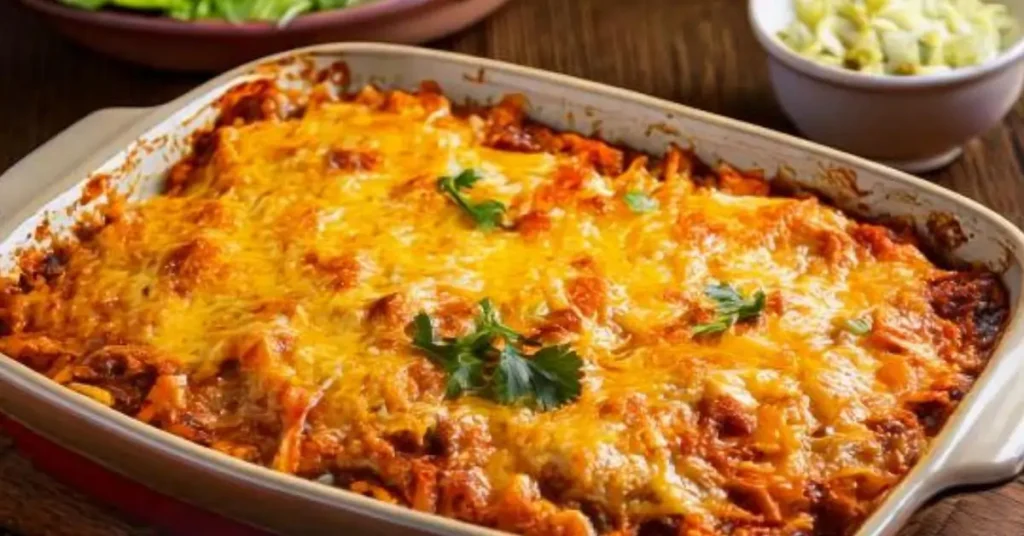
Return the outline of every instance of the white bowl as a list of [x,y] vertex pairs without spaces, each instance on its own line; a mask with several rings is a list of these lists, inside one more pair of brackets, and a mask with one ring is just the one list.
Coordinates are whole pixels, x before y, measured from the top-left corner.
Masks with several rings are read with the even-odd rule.
[[[781,107],[802,133],[811,139],[914,173],[929,171],[948,165],[960,155],[966,142],[999,123],[1017,101],[1024,83],[1024,40],[1019,41],[997,58],[981,65],[943,73],[915,76],[889,76],[871,75],[818,64],[795,53],[778,38],[778,33],[794,19],[792,0],[749,0],[749,16],[756,36],[768,53],[771,80]],[[1024,18],[1024,0],[1002,0],[1018,19]]]

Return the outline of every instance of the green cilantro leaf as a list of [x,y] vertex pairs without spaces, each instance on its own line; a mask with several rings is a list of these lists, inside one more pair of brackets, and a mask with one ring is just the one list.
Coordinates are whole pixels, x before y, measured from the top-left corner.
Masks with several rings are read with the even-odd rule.
[[426,313],[422,312],[414,316],[413,325],[413,345],[424,351],[433,359],[442,360],[446,358],[444,348],[434,343],[434,331],[431,319]]
[[847,319],[844,323],[844,327],[851,333],[858,336],[864,336],[870,333],[873,327],[873,322],[871,316],[867,316],[860,318],[855,318]]
[[453,359],[445,362],[443,366],[448,376],[446,384],[446,398],[456,398],[466,392],[471,392],[481,389],[484,385],[484,365],[483,361],[471,353],[463,352],[458,352]]
[[758,290],[750,299],[742,297],[737,290],[724,282],[717,285],[709,285],[705,290],[705,294],[716,303],[717,318],[711,322],[694,326],[691,333],[695,336],[722,333],[726,331],[738,322],[756,319],[763,312],[766,301],[766,295],[762,290]]
[[[476,319],[474,331],[466,336],[436,341],[432,320],[426,313],[420,312],[412,321],[412,342],[414,347],[422,351],[447,374],[446,393],[447,398],[456,398],[465,394],[489,395],[499,403],[508,405],[524,402],[544,411],[556,408],[574,400],[580,395],[582,359],[566,345],[541,348],[534,356],[526,357],[516,345],[535,344],[504,324],[492,302],[486,298],[480,302],[480,313]],[[504,343],[496,347],[495,343],[499,338]]]
[[643,192],[634,190],[626,193],[623,197],[624,201],[631,210],[637,214],[641,214],[651,212],[658,209],[659,205],[658,201]]
[[745,299],[732,287],[727,284],[721,283],[717,285],[711,285],[706,288],[705,294],[716,303],[717,312],[721,315],[736,315],[738,320],[745,320],[757,317],[764,308],[766,297],[765,293],[759,289],[752,300]]
[[732,317],[720,317],[712,322],[697,325],[693,327],[691,332],[693,336],[708,335],[722,333],[728,330],[733,325]]
[[528,396],[531,390],[532,372],[529,362],[511,345],[506,345],[501,352],[495,372],[495,395],[500,403],[510,405]]
[[558,345],[544,348],[537,352],[529,362],[533,373],[533,387],[536,404],[543,410],[553,409],[579,397],[581,390],[581,375],[582,361],[579,356],[566,345]]
[[441,192],[445,193],[475,221],[478,228],[485,230],[490,230],[501,226],[506,207],[501,202],[490,200],[475,203],[468,199],[461,191],[469,189],[482,178],[474,169],[466,169],[456,176],[447,176],[439,178],[437,182],[438,188]]
[[478,356],[474,355],[472,344],[468,345],[457,341],[448,341],[448,344],[438,344],[434,342],[434,332],[432,322],[429,316],[424,313],[420,313],[413,319],[413,342],[414,346],[425,352],[430,359],[447,372],[446,394],[447,398],[455,398],[466,392],[471,392],[477,390],[483,386],[483,362]]
[[501,336],[512,342],[519,340],[521,336],[511,328],[503,324],[497,311],[489,298],[486,298],[479,303],[481,313],[475,321],[479,329],[485,329],[495,335]]
[[452,179],[452,184],[457,190],[468,189],[472,188],[477,182],[483,179],[474,169],[466,169]]

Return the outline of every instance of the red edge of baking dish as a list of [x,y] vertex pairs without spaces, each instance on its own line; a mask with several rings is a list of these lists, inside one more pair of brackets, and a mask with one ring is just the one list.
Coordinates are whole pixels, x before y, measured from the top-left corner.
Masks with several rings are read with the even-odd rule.
[[136,521],[162,529],[165,533],[174,535],[215,534],[219,536],[268,536],[266,533],[161,494],[119,475],[84,457],[61,447],[36,434],[8,417],[0,413],[0,430],[11,437],[17,450],[37,468],[63,483],[85,494],[103,504],[113,507]]

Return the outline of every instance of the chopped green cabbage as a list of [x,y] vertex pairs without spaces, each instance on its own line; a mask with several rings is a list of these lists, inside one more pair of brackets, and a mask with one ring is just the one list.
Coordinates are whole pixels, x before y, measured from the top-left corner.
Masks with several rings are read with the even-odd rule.
[[275,21],[282,27],[297,16],[307,12],[341,8],[365,2],[368,0],[58,0],[65,4],[83,9],[94,10],[105,8],[115,8],[164,14],[170,17],[182,20],[221,19],[236,23],[247,21]]
[[912,75],[935,73],[984,63],[996,57],[1018,39],[1018,24],[1005,5],[990,3],[979,0],[793,0],[796,19],[778,35],[784,43],[798,53],[816,62],[871,74]]

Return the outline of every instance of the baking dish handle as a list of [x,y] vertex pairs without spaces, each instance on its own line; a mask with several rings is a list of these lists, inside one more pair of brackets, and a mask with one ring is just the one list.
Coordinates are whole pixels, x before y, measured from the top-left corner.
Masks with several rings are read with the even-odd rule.
[[1014,478],[1024,467],[1024,389],[1024,347],[1016,343],[1014,351],[1002,357],[988,373],[994,385],[988,385],[966,409],[975,415],[965,415],[961,422],[969,424],[959,429],[950,430],[954,435],[964,435],[949,452],[945,462],[938,465],[941,476],[939,484],[942,488],[963,485],[988,484]]
[[150,109],[144,108],[110,108],[94,112],[73,124],[20,160],[0,176],[0,185],[8,179],[17,176],[31,176],[35,182],[34,188],[11,189],[6,187],[0,206],[0,214],[6,210],[16,210],[29,200],[21,197],[31,197],[34,192],[38,192],[38,181],[48,182],[58,180],[79,165],[97,149],[128,125],[137,120]]

